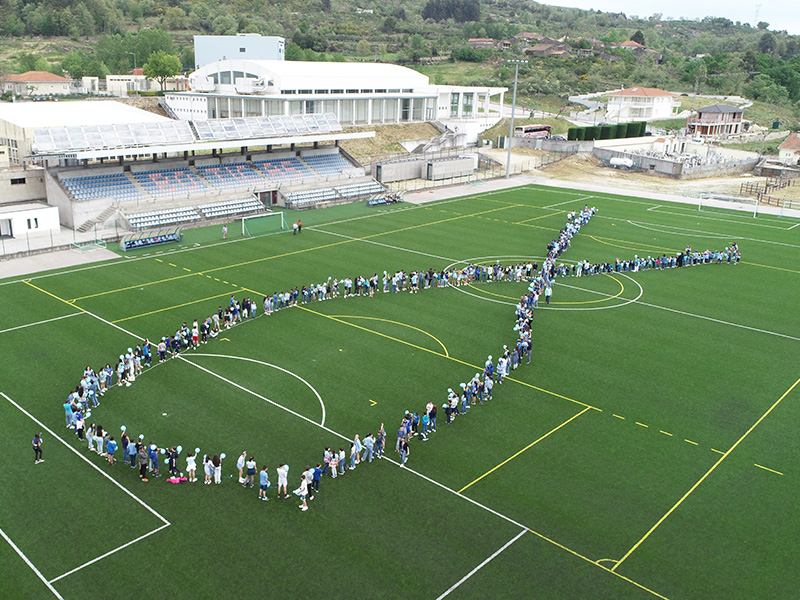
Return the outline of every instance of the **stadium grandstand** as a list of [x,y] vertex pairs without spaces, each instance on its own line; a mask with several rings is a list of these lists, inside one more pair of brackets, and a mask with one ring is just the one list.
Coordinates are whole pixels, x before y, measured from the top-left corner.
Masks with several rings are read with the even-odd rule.
[[[385,193],[385,188],[366,173],[362,165],[338,147],[339,140],[372,137],[374,132],[345,133],[334,114],[313,114],[192,121],[179,121],[161,117],[131,122],[34,127],[26,133],[24,170],[42,174],[47,204],[58,207],[61,224],[79,231],[114,221],[119,227],[135,231],[173,225],[187,225],[265,212],[276,206],[298,209],[369,199]],[[95,107],[109,104],[96,102]]]

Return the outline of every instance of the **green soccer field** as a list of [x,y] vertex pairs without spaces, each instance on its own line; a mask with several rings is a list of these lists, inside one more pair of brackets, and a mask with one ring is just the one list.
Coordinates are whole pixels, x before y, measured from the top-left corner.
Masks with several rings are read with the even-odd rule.
[[[508,598],[713,599],[787,598],[796,596],[795,558],[800,552],[796,429],[800,420],[800,310],[800,230],[798,220],[579,191],[528,186],[424,204],[373,208],[355,205],[302,213],[303,230],[243,238],[240,221],[231,223],[224,243],[218,227],[185,231],[182,244],[130,252],[119,259],[0,282],[0,364],[0,433],[4,482],[0,489],[0,596],[4,598],[103,598],[129,590],[144,598],[255,598],[350,597],[456,599]],[[514,306],[529,284],[498,282],[314,302],[263,315],[263,296],[347,276],[460,268],[470,263],[540,262],[568,215],[586,204],[599,208],[558,262],[607,262],[739,244],[742,262],[557,278],[550,307],[541,300],[533,321],[533,361],[514,370],[489,401],[446,425],[443,410],[428,442],[414,440],[404,469],[395,450],[395,434],[405,411],[423,411],[430,399],[437,405],[516,339]],[[257,298],[260,313],[196,349],[145,369],[131,386],[110,389],[89,418],[118,438],[122,428],[162,447],[182,445],[181,470],[188,450],[225,455],[222,485],[195,483],[167,484],[164,477],[140,481],[135,470],[121,463],[112,467],[65,427],[63,404],[88,364],[97,370],[146,337],[153,341],[228,304],[232,296]],[[299,510],[297,497],[276,499],[277,465],[290,464],[289,489],[297,488],[303,467],[321,462],[325,446],[347,449],[354,435],[372,433],[386,424],[387,456],[334,479],[326,476],[306,513]],[[237,483],[236,458],[245,451],[270,470],[269,503]],[[30,443],[35,432],[43,432],[45,462],[34,466]]]

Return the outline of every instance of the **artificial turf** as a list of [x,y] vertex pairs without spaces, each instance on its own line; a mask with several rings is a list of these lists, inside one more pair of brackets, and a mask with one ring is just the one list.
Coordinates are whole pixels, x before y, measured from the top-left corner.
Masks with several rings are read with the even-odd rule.
[[[356,205],[303,213],[303,232],[244,238],[234,222],[224,243],[218,227],[186,231],[181,245],[132,252],[114,261],[0,282],[0,360],[3,365],[0,427],[7,483],[0,487],[0,527],[63,598],[99,598],[128,589],[150,598],[282,597],[373,595],[380,598],[505,598],[740,598],[793,596],[800,524],[794,506],[797,409],[798,251],[796,221],[602,194],[530,186],[421,205],[374,209]],[[607,261],[739,243],[743,262],[557,280],[552,305],[535,311],[533,360],[495,390],[495,399],[444,426],[443,412],[430,442],[414,441],[406,470],[384,459],[335,479],[326,478],[307,512],[298,511],[296,497],[260,502],[232,478],[221,485],[142,483],[126,465],[109,466],[64,428],[62,403],[87,363],[97,369],[146,336],[153,340],[228,303],[230,295],[255,297],[336,277],[447,267],[465,262],[540,260],[568,213],[588,203],[600,210],[573,240],[563,260]],[[159,445],[227,454],[223,473],[233,475],[236,455],[246,451],[268,467],[274,487],[278,463],[289,463],[291,490],[304,466],[320,461],[324,446],[342,446],[386,423],[388,456],[394,462],[394,433],[405,410],[419,411],[480,371],[485,358],[515,340],[513,305],[526,288],[523,283],[496,283],[312,303],[248,321],[198,349],[146,370],[131,387],[111,389],[90,417],[115,435],[122,427]],[[5,541],[0,552],[0,588],[8,599],[54,595]],[[45,431],[45,463],[34,466],[28,443],[39,427],[34,418],[65,440],[77,455]],[[80,458],[80,453],[171,524],[81,569],[86,563],[163,526],[161,520]]]

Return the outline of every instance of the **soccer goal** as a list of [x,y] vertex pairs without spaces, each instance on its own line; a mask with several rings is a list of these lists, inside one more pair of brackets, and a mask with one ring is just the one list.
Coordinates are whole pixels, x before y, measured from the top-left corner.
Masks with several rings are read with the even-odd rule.
[[722,195],[716,194],[712,195],[706,192],[699,193],[698,211],[723,212],[727,210],[739,211],[752,214],[754,218],[759,216],[759,201],[755,198]]
[[270,213],[242,217],[242,233],[243,237],[254,237],[271,233],[275,233],[284,230],[288,230],[285,220],[283,212],[274,212]]

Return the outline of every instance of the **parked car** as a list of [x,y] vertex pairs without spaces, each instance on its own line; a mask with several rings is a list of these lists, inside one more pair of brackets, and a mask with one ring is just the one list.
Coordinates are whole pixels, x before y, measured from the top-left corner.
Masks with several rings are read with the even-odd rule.
[[566,136],[562,135],[555,135],[550,138],[551,140],[560,141],[567,141],[567,140]]

